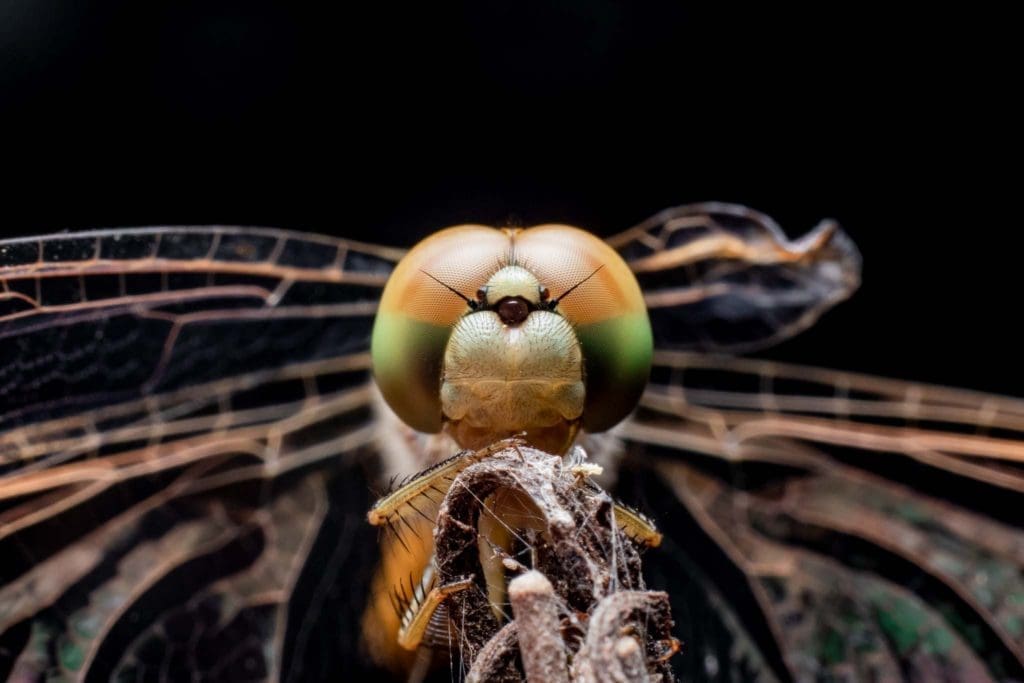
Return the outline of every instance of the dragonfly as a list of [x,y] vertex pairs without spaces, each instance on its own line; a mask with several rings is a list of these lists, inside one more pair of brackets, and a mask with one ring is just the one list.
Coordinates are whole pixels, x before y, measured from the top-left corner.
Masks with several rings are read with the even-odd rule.
[[[379,535],[365,515],[392,476],[413,473],[445,454],[438,440],[406,427],[387,406],[374,382],[369,343],[381,293],[405,250],[286,230],[213,226],[98,230],[0,241],[0,675],[8,680],[318,680],[403,675],[365,619],[378,596]],[[1019,522],[1024,493],[1024,402],[1008,397],[763,360],[749,355],[800,332],[858,288],[861,256],[848,236],[831,220],[792,240],[767,216],[742,206],[706,202],[669,209],[605,241],[626,262],[642,288],[655,342],[650,378],[633,413],[610,430],[578,437],[589,456],[607,464],[605,486],[650,517],[664,538],[643,557],[650,587],[668,591],[682,652],[672,663],[683,680],[762,681],[847,680],[1024,680],[1024,537]]]

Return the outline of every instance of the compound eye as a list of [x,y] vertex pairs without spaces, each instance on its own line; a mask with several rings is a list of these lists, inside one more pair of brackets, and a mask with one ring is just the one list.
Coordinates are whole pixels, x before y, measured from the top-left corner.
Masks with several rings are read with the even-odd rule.
[[524,299],[517,297],[503,299],[498,305],[497,312],[502,322],[508,325],[518,325],[528,317],[530,311],[527,303]]
[[374,377],[383,397],[394,412],[407,424],[420,431],[433,433],[442,430],[441,381],[445,349],[453,326],[471,310],[479,310],[482,299],[466,301],[493,272],[493,264],[506,258],[509,251],[509,237],[501,231],[481,226],[459,226],[436,233],[411,249],[396,267],[383,291],[373,329],[371,347]]
[[585,365],[584,377],[586,388],[582,427],[589,432],[599,432],[612,428],[634,409],[645,387],[650,371],[653,349],[651,328],[643,295],[633,273],[619,254],[605,242],[588,233],[568,226],[548,225],[524,230],[516,236],[516,255],[520,262],[528,264],[536,280],[538,297],[544,285],[552,292],[540,308],[554,311],[570,322],[580,344]]

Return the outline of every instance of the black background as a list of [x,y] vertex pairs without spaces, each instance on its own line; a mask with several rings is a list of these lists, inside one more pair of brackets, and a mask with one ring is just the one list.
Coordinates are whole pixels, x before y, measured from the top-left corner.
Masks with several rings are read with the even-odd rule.
[[864,252],[864,285],[858,296],[773,355],[793,360],[1019,394],[1020,227],[1019,112],[1010,97],[1019,86],[1009,17],[958,7],[896,10],[860,2],[809,8],[654,2],[479,2],[410,8],[390,3],[319,3],[6,0],[0,12],[1,232],[8,236],[101,226],[222,223],[281,226],[404,245],[450,223],[569,222],[609,235],[667,206],[710,199],[745,203],[772,215],[794,236],[828,215],[840,220]]

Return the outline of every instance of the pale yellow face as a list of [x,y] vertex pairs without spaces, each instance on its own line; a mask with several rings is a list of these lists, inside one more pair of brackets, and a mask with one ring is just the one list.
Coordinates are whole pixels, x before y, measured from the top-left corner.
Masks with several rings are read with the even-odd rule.
[[590,432],[607,430],[631,412],[648,378],[652,351],[651,331],[639,286],[621,257],[597,237],[570,226],[547,225],[523,230],[500,230],[479,226],[460,226],[441,231],[413,248],[398,265],[385,288],[374,327],[372,349],[375,377],[387,402],[404,421],[423,432],[447,430],[463,448],[480,448],[510,435],[525,433],[527,441],[549,452],[565,452],[581,426]]

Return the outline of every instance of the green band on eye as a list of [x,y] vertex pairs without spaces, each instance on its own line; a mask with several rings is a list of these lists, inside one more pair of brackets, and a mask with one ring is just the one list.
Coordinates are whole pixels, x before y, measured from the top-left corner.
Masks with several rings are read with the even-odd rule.
[[646,310],[592,324],[576,327],[583,351],[586,370],[586,401],[583,424],[588,432],[598,432],[610,429],[633,410],[648,380],[653,354],[653,337]]
[[450,328],[417,321],[404,315],[380,311],[377,315],[372,334],[371,353],[375,379],[391,407],[404,422],[419,431],[434,433],[441,430],[440,381],[445,347],[450,333]]

